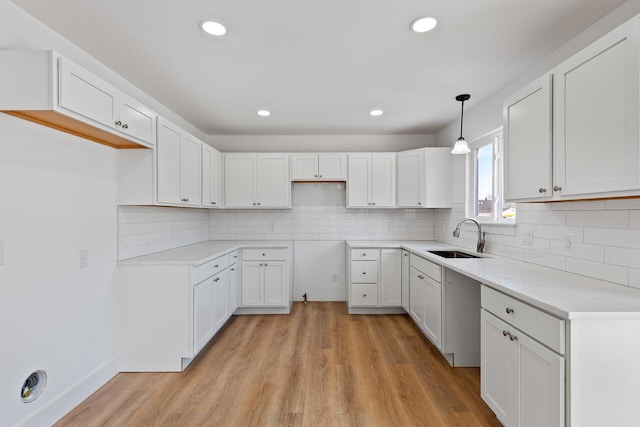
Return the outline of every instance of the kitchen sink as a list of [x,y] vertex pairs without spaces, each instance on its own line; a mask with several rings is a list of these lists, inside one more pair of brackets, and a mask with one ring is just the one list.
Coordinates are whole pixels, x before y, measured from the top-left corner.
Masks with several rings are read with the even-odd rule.
[[472,254],[464,252],[453,250],[436,250],[434,251],[426,251],[428,252],[441,257],[446,258],[481,258],[481,256],[479,256]]

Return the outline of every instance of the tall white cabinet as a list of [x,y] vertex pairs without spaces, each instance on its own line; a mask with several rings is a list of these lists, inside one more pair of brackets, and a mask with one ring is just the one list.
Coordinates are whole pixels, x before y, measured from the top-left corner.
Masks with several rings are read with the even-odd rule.
[[222,182],[223,178],[222,173],[222,154],[217,150],[207,144],[202,144],[202,205],[205,207],[217,208],[222,207]]
[[355,208],[360,207],[396,207],[396,153],[366,153],[364,154],[349,154],[348,160],[347,201],[347,207]]
[[640,77],[640,18],[636,17],[606,35],[507,99],[504,105],[505,163],[505,199],[517,201],[565,200],[636,195],[640,193],[639,81]]
[[291,187],[289,167],[289,154],[245,154],[235,153],[224,155],[224,170],[225,206],[231,208],[291,208]]

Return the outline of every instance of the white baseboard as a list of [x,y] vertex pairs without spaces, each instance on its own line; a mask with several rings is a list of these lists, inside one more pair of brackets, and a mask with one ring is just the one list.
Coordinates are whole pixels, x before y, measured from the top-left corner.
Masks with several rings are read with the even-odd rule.
[[51,426],[74,408],[98,389],[105,384],[118,373],[118,357],[116,356],[104,363],[92,372],[73,385],[56,399],[52,401],[35,413],[26,418],[17,424],[19,426],[39,427],[40,426]]

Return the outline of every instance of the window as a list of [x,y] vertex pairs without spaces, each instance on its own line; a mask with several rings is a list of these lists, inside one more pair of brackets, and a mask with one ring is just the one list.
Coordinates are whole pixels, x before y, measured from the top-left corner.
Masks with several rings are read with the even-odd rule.
[[475,217],[483,222],[510,223],[515,223],[516,207],[515,203],[505,203],[503,197],[503,162],[502,158],[503,146],[502,127],[474,141],[470,145],[471,152],[467,157],[468,182],[467,201],[467,216]]

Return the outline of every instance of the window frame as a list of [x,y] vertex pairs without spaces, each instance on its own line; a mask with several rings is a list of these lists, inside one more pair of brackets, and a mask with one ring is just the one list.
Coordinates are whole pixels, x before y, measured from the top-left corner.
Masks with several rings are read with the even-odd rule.
[[[501,127],[473,140],[469,144],[470,152],[466,156],[466,189],[465,212],[466,216],[475,218],[482,223],[500,225],[516,225],[516,218],[501,218],[505,203],[504,198],[504,147],[503,128]],[[493,143],[493,167],[492,186],[493,194],[492,209],[493,213],[492,216],[479,216],[476,211],[478,203],[477,160],[477,154],[479,149]]]

